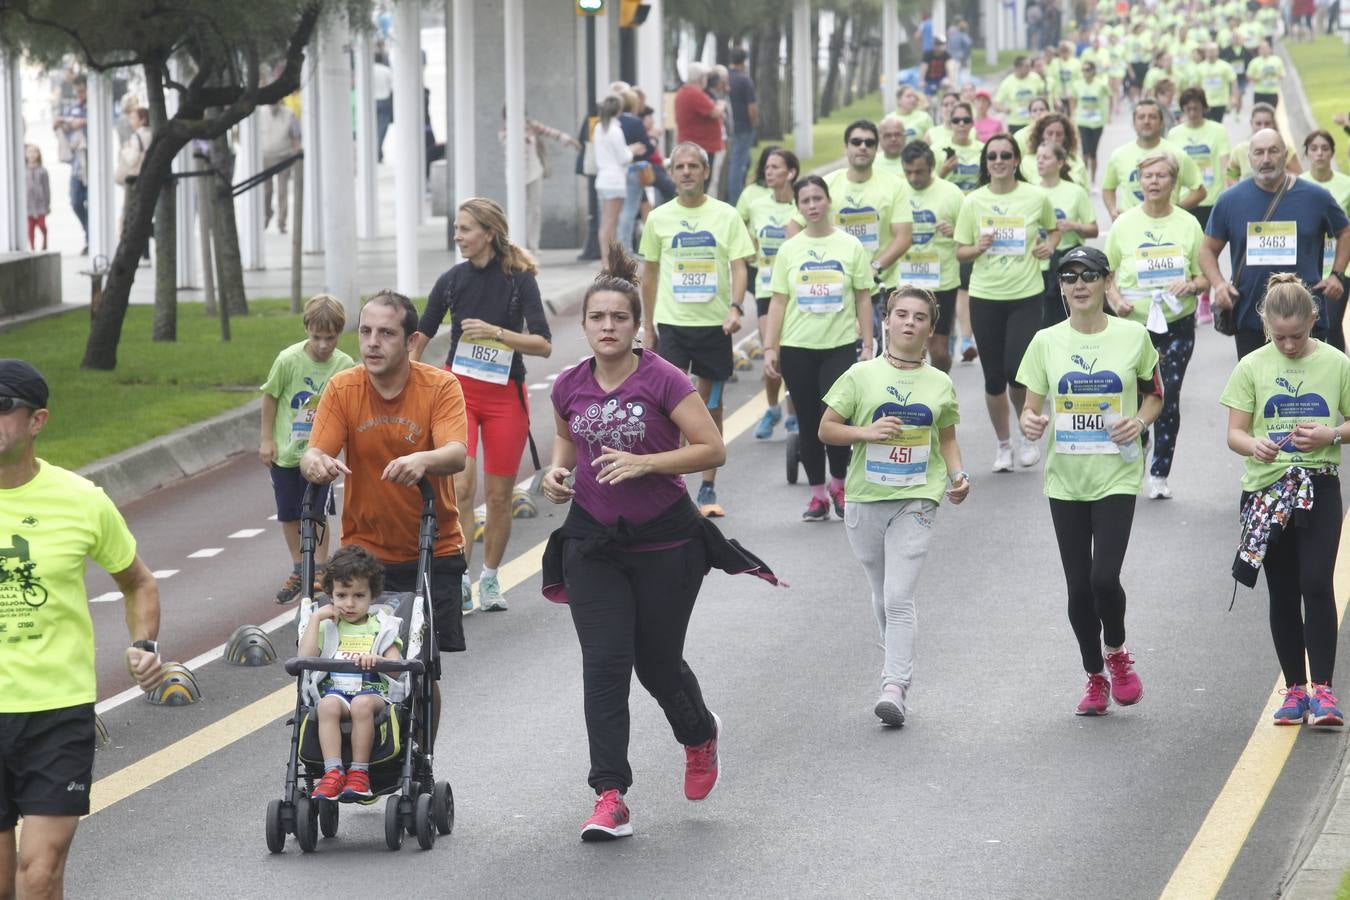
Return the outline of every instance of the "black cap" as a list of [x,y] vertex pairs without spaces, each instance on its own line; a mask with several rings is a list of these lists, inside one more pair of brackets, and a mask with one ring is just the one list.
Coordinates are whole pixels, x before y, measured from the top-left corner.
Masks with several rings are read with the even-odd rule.
[[1077,264],[1106,275],[1111,271],[1108,259],[1102,251],[1092,247],[1081,245],[1070,250],[1061,258],[1057,270],[1057,274],[1070,264]]
[[0,396],[13,397],[32,404],[39,408],[46,408],[49,396],[48,384],[40,373],[28,362],[17,359],[0,359]]

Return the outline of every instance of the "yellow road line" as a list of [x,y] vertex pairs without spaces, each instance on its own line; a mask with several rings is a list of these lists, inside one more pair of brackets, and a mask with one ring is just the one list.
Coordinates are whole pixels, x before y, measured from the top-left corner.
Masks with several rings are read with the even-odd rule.
[[[1277,678],[1269,698],[1253,729],[1252,735],[1197,833],[1175,869],[1161,895],[1166,900],[1193,900],[1216,897],[1281,773],[1300,731],[1298,727],[1275,727],[1270,719],[1282,702],[1279,692],[1284,686],[1283,676]],[[1343,619],[1350,588],[1350,529],[1343,522],[1341,543],[1334,578],[1338,623]]]

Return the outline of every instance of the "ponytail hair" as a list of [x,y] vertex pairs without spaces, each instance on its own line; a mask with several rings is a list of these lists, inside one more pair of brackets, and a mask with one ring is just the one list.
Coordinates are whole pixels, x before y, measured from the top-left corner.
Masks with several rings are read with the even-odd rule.
[[1284,272],[1271,275],[1267,283],[1265,294],[1257,307],[1267,339],[1271,334],[1271,321],[1276,318],[1315,322],[1318,318],[1317,306],[1310,292],[1296,273]]
[[583,318],[585,317],[589,300],[597,292],[612,291],[628,297],[635,322],[640,325],[642,314],[642,302],[640,292],[639,261],[634,257],[629,255],[623,245],[617,241],[612,241],[609,246],[607,267],[601,270],[587,290],[583,299]]
[[491,234],[491,246],[505,274],[511,276],[522,273],[537,276],[538,266],[532,256],[524,249],[509,241],[509,229],[505,212],[497,202],[489,198],[473,197],[462,202],[458,207],[458,211],[468,213],[479,226]]

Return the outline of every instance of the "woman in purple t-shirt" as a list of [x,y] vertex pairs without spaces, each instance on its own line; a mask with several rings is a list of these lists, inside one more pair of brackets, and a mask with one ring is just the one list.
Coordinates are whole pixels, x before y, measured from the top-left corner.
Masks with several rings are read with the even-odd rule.
[[704,704],[697,679],[683,659],[684,636],[709,560],[707,542],[697,536],[702,521],[690,501],[682,476],[721,466],[726,448],[713,420],[686,375],[649,350],[634,348],[642,310],[635,262],[616,242],[609,250],[609,266],[590,287],[583,302],[583,328],[594,355],[558,377],[552,392],[557,431],[550,468],[541,489],[553,503],[574,502],[563,530],[562,577],[582,652],[585,711],[591,762],[589,782],[598,795],[593,816],[583,825],[582,840],[609,840],[633,833],[623,796],[633,779],[627,756],[629,733],[628,697],[632,671],[662,707],[677,739],[686,749],[685,797],[702,801],[717,783],[719,721]]

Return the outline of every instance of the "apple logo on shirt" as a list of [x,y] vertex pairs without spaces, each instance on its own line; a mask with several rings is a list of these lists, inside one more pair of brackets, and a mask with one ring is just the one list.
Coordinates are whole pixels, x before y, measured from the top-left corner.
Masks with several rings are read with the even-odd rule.
[[937,222],[937,217],[933,211],[922,208],[919,201],[911,199],[912,213],[914,225],[912,243],[915,247],[927,244],[933,239]]
[[687,220],[681,220],[681,226],[684,230],[676,233],[673,237],[671,245],[673,249],[703,247],[715,247],[717,243],[713,234],[706,230],[699,230],[696,224],[692,224]]
[[[1274,394],[1267,400],[1263,410],[1263,417],[1268,420],[1293,420],[1318,417],[1330,417],[1329,403],[1320,395],[1315,393],[1300,394],[1302,381],[1296,387],[1283,377],[1276,377],[1275,384],[1286,392]],[[1268,439],[1279,445],[1290,433],[1290,429],[1280,431],[1268,431]],[[1290,443],[1281,448],[1281,453],[1296,454],[1300,452]]]
[[[1071,370],[1062,376],[1058,383],[1058,394],[1063,395],[1095,395],[1121,393],[1123,389],[1122,380],[1117,374],[1109,370],[1095,371],[1096,357],[1090,364],[1079,354],[1074,354],[1070,359],[1080,370]],[[1066,410],[1072,410],[1072,400],[1066,403]],[[1089,401],[1089,407],[1084,407],[1085,411],[1093,405]]]
[[887,385],[887,391],[897,402],[886,402],[877,407],[872,416],[874,422],[883,417],[894,416],[898,418],[907,426],[931,426],[934,421],[933,411],[925,404],[908,402],[913,391],[902,395],[896,387]]

